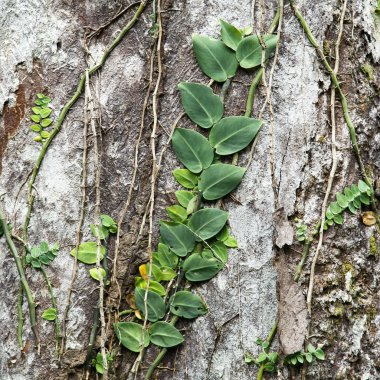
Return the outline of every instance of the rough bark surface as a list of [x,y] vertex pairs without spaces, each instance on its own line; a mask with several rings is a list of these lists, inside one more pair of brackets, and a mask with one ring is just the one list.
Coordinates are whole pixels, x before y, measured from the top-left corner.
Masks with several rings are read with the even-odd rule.
[[[299,286],[290,280],[300,257],[301,244],[295,243],[289,248],[288,224],[275,213],[279,208],[286,221],[299,216],[309,225],[318,221],[331,163],[329,112],[330,80],[289,6],[286,2],[277,67],[274,72],[271,100],[274,114],[264,113],[265,124],[260,134],[252,163],[239,189],[223,203],[230,214],[230,226],[239,243],[239,248],[231,252],[227,267],[212,280],[195,289],[208,303],[209,313],[193,322],[180,325],[185,331],[186,342],[164,358],[163,367],[176,370],[160,369],[157,378],[183,380],[252,379],[258,370],[244,363],[244,352],[258,353],[255,338],[266,338],[279,311],[280,338],[295,335],[292,349],[303,345],[298,335],[308,321],[303,304],[307,290],[310,263],[306,264]],[[44,92],[52,98],[54,118],[74,92],[86,64],[83,42],[85,27],[98,28],[129,2],[101,0],[70,1],[66,0],[5,0],[0,3],[2,32],[0,36],[0,192],[6,212],[16,231],[21,231],[26,209],[26,180],[40,149],[29,128],[32,103],[37,92]],[[324,345],[327,360],[308,366],[306,378],[329,379],[380,379],[379,349],[380,345],[380,236],[376,227],[364,227],[359,217],[347,214],[343,226],[331,228],[326,234],[316,271],[315,292],[310,329],[313,343]],[[110,56],[96,80],[99,97],[102,131],[101,210],[116,219],[126,199],[133,170],[134,145],[137,138],[149,71],[151,44],[150,4],[137,24]],[[5,244],[1,240],[0,337],[0,378],[16,380],[39,379],[81,379],[97,296],[96,284],[88,275],[87,268],[80,264],[67,325],[67,352],[59,366],[54,355],[53,326],[39,317],[42,344],[40,357],[32,346],[25,354],[20,352],[16,338],[18,281],[16,268]],[[71,111],[45,157],[35,185],[37,196],[30,224],[30,243],[59,241],[63,248],[49,270],[61,316],[71,276],[72,258],[69,253],[74,244],[80,210],[83,104],[82,97]],[[158,151],[165,145],[173,122],[182,111],[176,86],[181,81],[188,80],[206,83],[207,79],[196,66],[191,47],[192,32],[218,36],[220,18],[240,27],[254,23],[256,30],[267,30],[275,11],[276,2],[213,0],[163,1],[163,45],[164,77],[160,92]],[[349,1],[344,27],[339,75],[346,93],[365,163],[376,180],[380,170],[379,93],[380,17],[374,11],[377,5],[375,0]],[[151,153],[149,147],[151,110],[149,106],[140,149],[138,174],[132,201],[124,224],[117,276],[124,306],[139,264],[147,260],[146,236],[135,242],[150,190]],[[332,61],[341,5],[337,0],[322,1],[302,0],[299,6],[317,39]],[[333,189],[335,193],[360,178],[341,109],[337,106],[338,170]],[[179,165],[169,148],[159,177],[155,213],[155,232],[177,186],[170,172]],[[226,113],[242,115],[249,84],[255,72],[239,72],[227,95]],[[95,61],[133,14],[133,9],[116,20],[98,36],[89,41],[89,51]],[[89,237],[89,225],[94,219],[94,155],[90,136],[88,194],[83,240]],[[111,378],[133,379],[128,373],[135,357],[115,344],[118,353],[112,365]],[[41,275],[30,270],[27,274],[38,303],[38,313],[51,305]],[[267,91],[261,87],[254,104],[254,116],[258,115]],[[148,351],[143,368],[153,360],[155,351]],[[24,340],[32,340],[27,318]],[[283,378],[300,375],[281,368]],[[299,313],[289,317],[292,302],[296,303]],[[191,123],[183,118],[180,125],[191,128]],[[373,74],[363,69],[364,65],[373,67]],[[287,227],[285,236],[277,233]],[[112,259],[113,245],[108,248]],[[117,291],[111,286],[110,295]]]

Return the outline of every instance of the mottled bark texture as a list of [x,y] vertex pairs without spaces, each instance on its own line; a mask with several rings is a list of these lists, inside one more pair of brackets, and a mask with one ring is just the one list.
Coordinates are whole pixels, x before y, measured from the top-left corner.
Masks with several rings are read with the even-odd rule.
[[[254,379],[257,369],[244,363],[244,351],[257,354],[256,337],[266,338],[279,310],[280,346],[276,338],[274,346],[287,351],[301,347],[308,321],[305,303],[310,265],[307,261],[299,286],[291,281],[303,245],[295,243],[289,248],[288,222],[299,216],[308,224],[317,223],[331,165],[330,95],[330,79],[302,30],[289,5],[285,3],[278,62],[274,72],[271,100],[274,114],[264,113],[265,125],[260,133],[252,164],[238,190],[223,203],[230,214],[231,228],[239,243],[239,248],[231,252],[228,266],[211,281],[195,288],[209,305],[209,314],[191,323],[180,323],[186,335],[186,342],[166,356],[156,378],[181,380]],[[0,4],[1,23],[0,48],[0,156],[1,170],[0,189],[6,213],[19,234],[26,211],[26,180],[41,147],[34,142],[29,119],[35,93],[44,92],[52,98],[54,119],[73,93],[86,65],[83,43],[86,26],[96,29],[112,18],[119,9],[128,5],[128,1],[88,0],[3,0]],[[306,378],[325,379],[380,379],[380,292],[379,274],[380,236],[376,227],[365,227],[358,216],[346,215],[343,227],[333,227],[326,233],[316,272],[314,298],[310,326],[311,342],[324,345],[327,360],[308,366]],[[150,32],[152,7],[149,3],[140,20],[109,58],[94,83],[99,98],[102,130],[101,211],[117,218],[126,199],[133,170],[134,145],[137,138],[148,76],[152,37]],[[0,379],[81,379],[98,292],[85,267],[80,264],[67,323],[67,351],[59,365],[54,355],[54,325],[41,319],[40,312],[51,305],[43,277],[34,271],[26,271],[37,301],[42,344],[40,357],[33,345],[21,354],[16,338],[18,279],[16,268],[5,244],[1,240],[0,337]],[[59,241],[63,248],[49,270],[61,317],[71,276],[72,258],[69,253],[75,243],[75,234],[80,213],[83,101],[82,97],[71,111],[45,157],[35,185],[36,199],[30,225],[30,243]],[[191,50],[191,34],[195,32],[218,36],[220,18],[241,27],[254,23],[255,30],[266,30],[274,14],[276,1],[168,0],[163,2],[163,48],[164,76],[160,90],[159,126],[157,140],[158,152],[167,140],[172,123],[182,111],[176,85],[183,79],[205,83],[207,79],[197,67]],[[341,47],[341,63],[338,77],[347,96],[366,167],[376,180],[380,170],[379,96],[380,18],[375,12],[377,0],[353,0],[348,2]],[[131,204],[123,227],[117,277],[122,290],[122,305],[126,307],[126,295],[131,291],[138,264],[147,259],[146,235],[136,244],[136,238],[150,190],[151,155],[149,145],[152,109],[149,105],[140,148],[138,173]],[[328,58],[332,63],[341,5],[339,0],[299,0],[299,7]],[[337,101],[338,169],[333,188],[334,193],[358,180],[360,176],[340,107]],[[159,177],[155,213],[155,233],[158,218],[163,217],[177,187],[170,172],[179,165],[169,148]],[[242,114],[249,84],[255,72],[238,72],[226,98],[226,110],[229,115]],[[95,61],[132,15],[135,8],[121,16],[89,42],[89,50]],[[94,156],[90,133],[84,239],[88,238],[94,210]],[[113,342],[117,354],[109,372],[113,379],[134,378],[127,374],[136,357]],[[254,103],[254,115],[258,115],[267,91],[261,86]],[[280,369],[283,378],[298,378],[299,373]],[[23,341],[34,341],[27,321]],[[156,352],[148,351],[142,368],[152,361]],[[110,242],[109,252],[112,260],[114,241]],[[190,127],[191,123],[184,118],[180,125]],[[118,294],[112,285],[110,295]]]

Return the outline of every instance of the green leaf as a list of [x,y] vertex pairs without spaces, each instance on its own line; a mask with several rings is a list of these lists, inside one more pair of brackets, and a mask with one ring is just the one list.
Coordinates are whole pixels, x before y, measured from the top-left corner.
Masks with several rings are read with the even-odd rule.
[[221,231],[220,231],[216,237],[217,240],[220,241],[224,242],[224,241],[228,239],[229,235],[228,229],[225,225]]
[[189,319],[192,319],[202,315],[206,314],[208,310],[206,306],[200,297],[188,291],[179,291],[172,296],[169,301],[171,313],[178,316]]
[[350,211],[352,214],[356,214],[357,212],[357,210],[354,205],[353,202],[350,202],[348,205],[348,207]]
[[[88,264],[95,264],[97,260],[97,252],[98,248],[96,242],[86,242],[79,245],[77,259],[83,263]],[[102,260],[103,259],[106,252],[105,246],[101,246],[100,249],[100,260]],[[76,253],[76,249],[75,248],[71,251],[71,255],[75,257]]]
[[357,185],[356,184],[352,184],[351,187],[351,192],[353,193],[354,197],[356,197],[360,196],[360,191]]
[[[236,55],[241,67],[246,68],[252,68],[261,65],[262,61],[262,47],[259,39],[257,35],[246,37],[239,43],[237,48]],[[266,35],[262,36],[264,44],[265,44],[264,61],[267,60],[276,47],[278,39],[278,35]]]
[[260,363],[261,363],[267,360],[267,356],[266,353],[260,353],[257,359],[257,362]]
[[48,308],[43,312],[41,316],[44,320],[53,321],[57,318],[57,310],[54,308]]
[[204,169],[210,166],[214,157],[214,152],[208,140],[198,132],[188,129],[177,128],[174,133],[172,139],[173,148],[178,158],[184,166],[194,173],[199,173]]
[[47,119],[43,119],[40,124],[42,124],[40,125],[44,128],[47,127],[52,124],[52,120],[49,118],[45,118]]
[[346,187],[344,190],[344,194],[346,198],[349,202],[353,201],[353,200],[355,197],[354,193],[352,191],[349,187]]
[[204,257],[200,254],[194,253],[185,260],[183,264],[183,271],[184,269],[186,279],[193,282],[205,281],[210,279],[216,275],[220,271],[220,266],[219,261],[215,258]]
[[359,194],[359,198],[355,198],[353,201],[353,204],[356,209],[359,209],[361,206],[360,196]]
[[46,131],[41,131],[40,134],[43,139],[46,139],[50,137],[50,133]]
[[100,216],[102,225],[105,227],[109,228],[110,227],[116,223],[109,215],[103,214],[101,215]]
[[173,175],[178,182],[183,186],[186,188],[192,189],[197,185],[198,181],[198,177],[187,169],[177,169],[173,171]]
[[228,164],[212,164],[209,168],[202,172],[199,181],[199,189],[202,193],[203,197],[207,200],[215,200],[223,197],[229,193],[236,188],[241,181],[246,169]]
[[314,353],[316,350],[314,346],[310,343],[309,343],[307,347],[307,351],[310,353]]
[[226,264],[228,260],[228,254],[227,249],[223,242],[217,241],[219,242],[216,242],[211,245],[212,251],[215,257],[216,257],[224,264]]
[[347,208],[348,206],[348,201],[346,197],[342,194],[338,192],[336,195],[336,199],[339,206],[343,209]]
[[160,232],[163,240],[165,244],[169,246],[172,251],[177,255],[182,257],[185,256],[194,249],[195,241],[194,235],[190,229],[181,223],[160,221]]
[[182,343],[184,339],[182,335],[175,327],[168,323],[160,321],[153,324],[149,329],[150,339],[152,343],[160,347],[166,347],[164,348],[172,347],[176,346]]
[[161,266],[165,267],[169,267],[173,269],[177,268],[178,262],[178,257],[169,250],[169,247],[162,243],[159,243],[158,246],[157,256],[156,256]]
[[39,248],[42,254],[43,253],[47,253],[49,251],[49,247],[47,242],[44,241],[40,244]]
[[241,40],[243,39],[244,33],[232,25],[222,20],[220,20],[221,28],[221,36],[224,43],[230,48],[235,51],[236,51],[238,45]]
[[39,106],[43,105],[44,103],[40,100],[35,100],[34,103]]
[[369,196],[367,194],[363,193],[360,196],[360,202],[366,205],[370,205],[370,201],[371,201]]
[[41,93],[37,93],[36,96],[38,99],[42,99],[45,98],[45,95]]
[[[165,296],[166,294],[166,290],[160,283],[156,281],[150,280],[149,283],[149,290],[156,293],[160,296]],[[146,289],[147,285],[147,283],[143,278],[139,277],[135,277],[135,287],[137,288]]]
[[260,129],[262,121],[243,116],[232,116],[221,119],[212,129],[209,138],[211,144],[219,155],[227,155],[235,153],[243,149],[250,144]]
[[40,115],[41,109],[40,107],[32,107],[32,110],[34,114]]
[[224,244],[228,247],[232,248],[236,248],[238,247],[237,240],[232,236],[228,236],[228,237],[224,242]]
[[37,123],[39,123],[41,119],[42,118],[38,115],[32,115],[31,118],[31,120]]
[[302,364],[304,363],[304,359],[303,355],[299,354],[301,355],[297,355],[297,361]]
[[321,360],[325,360],[325,355],[324,351],[320,348],[319,348],[315,350],[314,355],[317,359]]
[[363,180],[359,180],[358,184],[358,188],[361,193],[367,193],[368,190],[370,190],[370,188]]
[[30,129],[35,132],[39,132],[43,129],[42,128],[39,124],[34,124],[30,126]]
[[40,113],[40,114],[42,118],[46,118],[51,114],[52,110],[49,108],[45,108],[41,110]]
[[186,82],[182,82],[177,86],[180,92],[182,104],[188,117],[196,124],[203,128],[211,128],[216,122],[220,120],[223,115],[224,107],[222,102],[219,96],[215,95],[210,87],[202,84]]
[[150,341],[148,332],[143,329],[143,326],[133,322],[120,322],[115,324],[114,325],[115,333],[121,344],[125,347],[131,351],[136,352],[140,352],[141,349],[148,346]]
[[340,214],[343,210],[338,204],[337,202],[332,202],[329,207],[331,211],[334,215]]
[[39,260],[42,264],[47,265],[49,265],[51,260],[48,255],[47,252],[46,254],[42,254],[39,258]]
[[217,234],[223,227],[228,219],[228,213],[224,211],[220,210],[216,208],[206,208],[198,211],[193,214],[189,220],[188,225],[194,233],[196,241],[200,241],[209,239]]
[[180,205],[186,208],[187,208],[188,205],[190,200],[194,197],[194,193],[190,191],[184,190],[179,190],[175,192],[175,195]]
[[162,281],[169,281],[176,277],[177,275],[177,274],[172,268],[168,267],[161,267],[160,269],[162,273]]
[[326,218],[331,220],[332,218],[333,220],[334,215],[331,211],[329,207],[326,211]]
[[[159,282],[162,281],[162,277],[163,275],[161,270],[160,267],[155,264],[152,264],[152,273],[151,273],[154,279]],[[150,263],[148,263],[146,264],[147,276],[150,272]]]
[[313,357],[311,353],[306,353],[305,356],[307,362],[310,363],[313,361]]
[[343,222],[343,218],[341,214],[338,214],[334,216],[333,221],[337,224],[341,225]]
[[31,252],[30,250],[31,254],[31,257],[34,258],[38,258],[40,255],[41,254],[40,249],[39,247],[32,247]]
[[234,52],[229,49],[224,43],[218,40],[204,36],[194,34],[192,38],[194,51],[196,59],[200,67],[205,74],[217,82],[224,82],[226,79],[234,76],[236,72],[238,65]]
[[189,216],[191,214],[199,208],[199,201],[200,201],[197,195],[196,194],[189,202],[186,211]]
[[[161,296],[154,292],[148,290],[147,299],[147,319],[152,322],[162,319],[165,315],[165,311],[166,309],[165,304]],[[135,288],[135,299],[136,307],[145,315],[145,308],[144,299],[146,290],[141,288]]]
[[103,226],[99,226],[97,227],[93,224],[91,224],[90,227],[92,233],[94,237],[97,237],[99,231],[99,238],[102,240],[104,240],[108,238],[109,234],[109,232],[107,228]]
[[186,209],[181,206],[177,205],[174,205],[167,208],[166,209],[168,216],[175,222],[184,222],[187,218],[188,215],[187,214]]
[[[98,270],[97,268],[91,268],[89,271],[91,277],[96,280],[99,281]],[[99,268],[102,278],[105,279],[106,277],[106,272],[104,268]]]

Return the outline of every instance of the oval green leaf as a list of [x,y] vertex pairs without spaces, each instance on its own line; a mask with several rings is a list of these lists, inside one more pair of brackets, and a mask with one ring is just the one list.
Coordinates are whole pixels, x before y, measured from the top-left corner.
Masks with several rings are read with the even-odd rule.
[[173,148],[178,158],[184,166],[194,173],[199,173],[204,169],[210,166],[214,157],[214,152],[208,140],[198,132],[188,129],[177,128],[173,134],[172,141]]
[[166,210],[169,217],[175,222],[184,222],[187,218],[187,214],[186,209],[181,206],[177,205],[172,205],[174,206],[167,207]]
[[192,319],[202,315],[206,314],[208,310],[207,307],[200,297],[188,291],[179,291],[172,296],[169,301],[171,313],[178,316],[188,319]]
[[144,327],[134,322],[122,322],[114,324],[115,333],[121,344],[125,347],[131,351],[136,352],[140,352],[143,347],[147,347],[150,341],[148,332],[142,328]]
[[[160,296],[165,296],[166,294],[166,290],[160,283],[156,281],[150,280],[149,283],[149,290],[156,293]],[[140,277],[136,277],[135,280],[135,287],[137,288],[146,289],[147,285],[147,283],[144,279]]]
[[194,51],[196,59],[200,67],[205,74],[217,82],[223,82],[235,75],[238,65],[234,52],[231,50],[221,41],[205,36],[194,34],[192,38]]
[[[252,68],[261,65],[262,61],[262,47],[259,39],[257,35],[246,37],[239,43],[237,48],[236,55],[241,67],[246,68]],[[265,46],[264,61],[267,60],[270,55],[276,47],[278,39],[278,35],[266,35],[262,36]]]
[[57,317],[57,310],[54,308],[48,308],[42,313],[41,317],[45,320],[50,321],[54,321]]
[[230,48],[235,51],[236,51],[238,45],[243,38],[244,34],[241,30],[238,29],[234,26],[228,23],[223,20],[220,20],[221,28],[221,36],[224,43]]
[[207,200],[215,200],[223,197],[229,193],[236,188],[241,181],[245,173],[245,169],[240,167],[228,164],[214,164],[204,171],[202,173],[199,180],[199,189],[202,193],[203,197]]
[[192,254],[184,261],[183,265],[183,269],[185,273],[185,276],[188,281],[196,282],[209,280],[213,277],[219,272],[220,268],[220,262],[216,258],[212,257],[204,257],[200,254]]
[[[90,276],[94,279],[98,281],[99,281],[98,270],[97,268],[93,268],[89,270]],[[99,268],[102,278],[105,279],[106,277],[106,270],[105,272],[104,268]]]
[[[88,264],[95,264],[97,260],[97,251],[98,247],[96,242],[86,242],[79,245],[77,259],[83,263]],[[100,260],[102,260],[103,259],[106,252],[105,246],[101,246],[100,249]],[[75,257],[76,253],[76,249],[75,248],[71,251],[71,255]]]
[[211,130],[209,138],[211,144],[219,155],[227,155],[235,153],[243,149],[249,145],[260,129],[262,121],[243,116],[232,116],[221,119]]
[[219,96],[215,95],[210,87],[202,84],[182,82],[177,86],[180,92],[182,104],[188,117],[195,123],[201,127],[206,129],[212,127],[216,122],[220,120],[223,114],[224,108],[223,104]]
[[215,208],[206,208],[198,211],[193,214],[189,220],[188,226],[191,228],[194,233],[196,241],[206,240],[211,238],[217,234],[224,226],[228,218],[228,213],[219,209]]
[[162,243],[158,243],[158,250],[156,254],[156,257],[162,267],[169,267],[173,269],[177,268],[178,262],[178,257],[169,250],[169,247]]
[[184,190],[179,190],[175,192],[175,195],[180,205],[186,208],[187,208],[188,205],[190,200],[194,197],[194,193],[190,191]]
[[187,188],[192,189],[197,185],[198,181],[198,177],[187,169],[177,169],[173,171],[173,175],[178,182],[184,187]]
[[[155,292],[148,290],[147,299],[147,319],[152,322],[162,319],[165,315],[166,308],[162,297]],[[135,290],[135,299],[136,307],[145,315],[145,308],[144,299],[146,290],[138,287]]]
[[160,230],[161,236],[165,244],[169,246],[172,251],[177,255],[182,257],[186,255],[193,250],[195,243],[195,238],[193,233],[188,227],[183,224],[174,222],[170,222],[160,221]]
[[182,335],[175,327],[168,323],[160,321],[155,323],[150,327],[149,331],[150,337],[150,341],[154,344],[158,346],[167,348],[176,346],[182,343],[184,339]]

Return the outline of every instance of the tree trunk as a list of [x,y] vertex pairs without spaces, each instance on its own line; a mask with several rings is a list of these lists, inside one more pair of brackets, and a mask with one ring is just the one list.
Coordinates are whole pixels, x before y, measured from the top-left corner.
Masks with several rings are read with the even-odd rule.
[[[285,0],[277,63],[271,59],[254,101],[253,116],[258,118],[268,92],[271,96],[262,116],[264,124],[258,136],[252,163],[238,189],[222,203],[230,216],[230,228],[240,247],[230,252],[227,266],[214,279],[194,288],[208,304],[209,313],[192,322],[182,321],[177,325],[185,335],[185,343],[168,351],[156,373],[157,379],[198,380],[232,379],[247,380],[255,378],[258,368],[244,362],[247,351],[256,357],[260,350],[255,342],[257,338],[265,339],[278,317],[279,331],[270,350],[286,354],[302,349],[307,333],[312,344],[324,346],[326,361],[316,361],[303,368],[278,365],[278,378],[300,378],[302,370],[309,379],[380,379],[379,231],[377,226],[364,226],[361,215],[345,213],[343,225],[335,225],[326,231],[316,268],[311,316],[305,309],[311,262],[316,250],[318,238],[314,239],[299,282],[292,280],[304,246],[292,237],[295,217],[301,218],[310,228],[318,223],[332,163],[330,101],[331,80],[316,51],[307,38],[290,4]],[[41,149],[29,127],[35,93],[44,93],[52,99],[53,121],[73,94],[85,69],[98,62],[103,52],[136,12],[137,4],[106,25],[122,9],[129,5],[128,1],[4,0],[0,6],[2,17],[0,86],[0,194],[4,195],[1,203],[16,235],[21,236],[27,209],[27,180]],[[110,54],[102,68],[92,76],[93,117],[100,137],[100,210],[117,220],[127,199],[134,169],[135,146],[138,139],[145,96],[148,90],[150,62],[155,30],[150,16],[154,11],[149,2],[137,22]],[[86,164],[82,164],[86,98],[82,95],[70,111],[43,159],[33,190],[35,199],[29,226],[29,243],[34,246],[44,240],[61,246],[58,256],[47,269],[57,301],[61,325],[73,268],[73,257],[69,254],[76,244],[76,236],[81,217],[81,196],[86,190],[82,241],[90,240],[96,199],[96,174],[94,136],[90,119],[87,133],[88,157]],[[97,282],[90,278],[87,265],[79,263],[66,325],[66,350],[59,364],[55,353],[54,323],[41,319],[41,312],[51,306],[48,290],[41,272],[28,268],[26,274],[36,301],[41,350],[38,354],[28,320],[27,304],[24,299],[24,349],[21,353],[17,340],[17,306],[19,276],[5,241],[1,238],[2,286],[0,290],[0,379],[81,379],[87,370],[86,354],[99,294]],[[155,142],[158,158],[165,147],[174,122],[183,111],[177,89],[178,82],[191,81],[207,84],[208,79],[197,66],[191,46],[191,34],[196,33],[219,37],[219,18],[241,28],[252,24],[255,32],[267,31],[276,11],[277,1],[163,0],[162,5],[162,41],[160,53],[163,64],[163,76],[158,89],[158,128]],[[376,0],[348,1],[343,27],[338,77],[346,95],[366,170],[375,181],[380,172],[379,93],[380,21]],[[139,265],[147,261],[148,223],[138,239],[139,230],[151,191],[152,152],[150,148],[154,108],[152,97],[158,74],[157,57],[138,154],[138,167],[130,204],[123,223],[115,282],[106,290],[107,346],[115,355],[109,370],[110,379],[134,379],[131,368],[136,356],[119,345],[113,333],[111,315],[116,306],[120,288],[122,310],[128,308],[127,297],[132,291]],[[298,6],[332,67],[343,1],[329,0],[322,2],[299,0]],[[362,179],[337,94],[335,109],[338,166],[329,202],[346,187]],[[154,247],[158,242],[158,220],[166,217],[165,208],[173,203],[173,192],[179,188],[170,172],[180,166],[170,146],[165,152],[157,183],[153,230]],[[254,70],[239,70],[227,92],[225,109],[226,115],[243,115],[249,86],[255,74]],[[141,378],[158,352],[154,348],[147,351],[137,378]],[[116,239],[110,238],[108,267],[112,269]],[[248,149],[240,156],[239,165],[247,165]],[[195,125],[183,117],[178,125],[189,128]],[[84,189],[81,185],[84,166],[88,172]],[[98,378],[92,368],[89,379]]]

